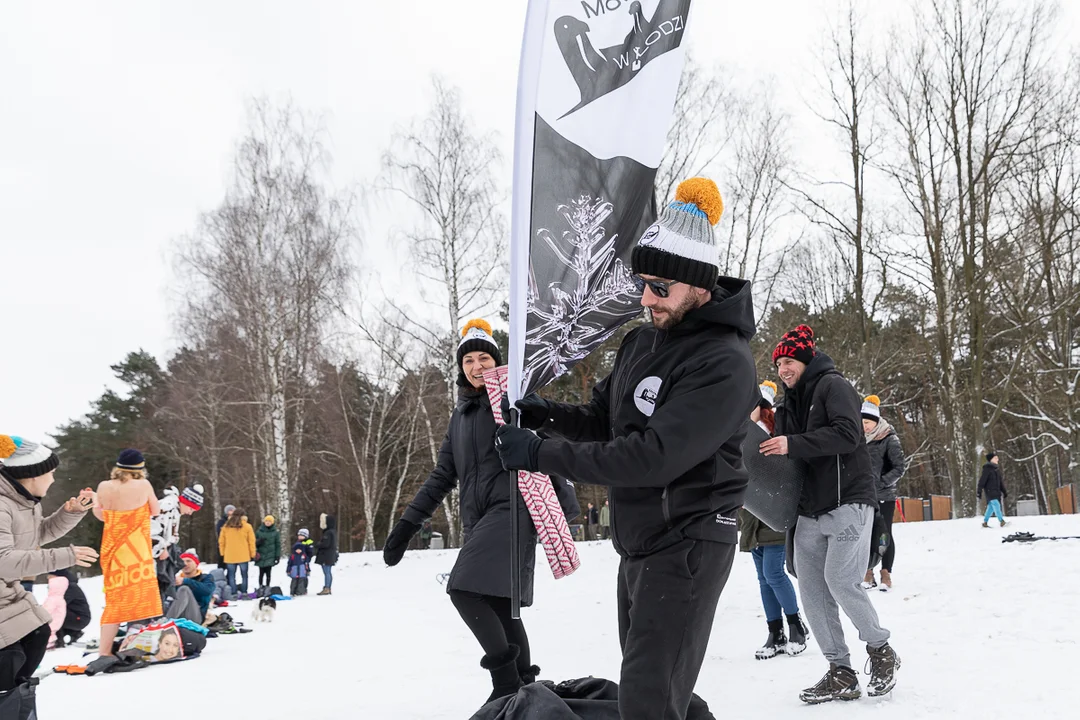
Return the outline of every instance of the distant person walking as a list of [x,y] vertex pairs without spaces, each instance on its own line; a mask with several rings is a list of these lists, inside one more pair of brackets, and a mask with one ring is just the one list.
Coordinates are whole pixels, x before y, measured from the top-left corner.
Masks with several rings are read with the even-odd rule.
[[601,535],[601,539],[606,540],[610,539],[610,512],[609,501],[605,500],[603,507],[600,509],[599,518],[599,522]]
[[599,525],[599,514],[597,508],[590,502],[587,506],[586,514],[587,530],[587,540],[595,540],[599,539],[598,529]]
[[1007,524],[1004,518],[1002,503],[1007,494],[1002,471],[999,465],[999,459],[996,452],[991,451],[986,454],[987,461],[982,470],[982,474],[978,486],[978,496],[981,500],[985,491],[987,502],[982,527],[987,528],[991,515],[996,515],[998,519],[1000,528]]

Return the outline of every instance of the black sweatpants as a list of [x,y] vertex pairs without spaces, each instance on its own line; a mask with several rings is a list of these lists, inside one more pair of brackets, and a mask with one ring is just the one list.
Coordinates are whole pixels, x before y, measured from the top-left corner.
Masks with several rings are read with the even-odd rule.
[[736,545],[686,539],[665,550],[643,557],[623,557],[620,564],[618,579],[619,634],[623,657],[619,689],[620,720],[685,720],[708,644],[718,600],[729,576],[736,550]]
[[259,576],[258,587],[268,587],[271,583],[271,575],[273,566],[259,567]]
[[520,669],[528,668],[531,664],[531,655],[527,633],[521,620],[512,619],[510,599],[457,590],[453,590],[448,593],[456,609],[480,644],[486,655],[493,657],[504,655],[508,650],[510,644],[517,645],[519,649],[517,664]]
[[0,692],[6,692],[14,689],[27,680],[32,677],[45,655],[51,631],[47,622],[16,642],[0,649]]

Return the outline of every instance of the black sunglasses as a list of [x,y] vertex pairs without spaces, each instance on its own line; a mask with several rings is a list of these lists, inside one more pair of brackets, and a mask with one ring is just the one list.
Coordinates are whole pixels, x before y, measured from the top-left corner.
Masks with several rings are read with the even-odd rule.
[[670,287],[680,282],[678,281],[669,281],[647,280],[637,275],[633,275],[632,279],[638,292],[643,294],[646,286],[650,288],[655,295],[660,298],[665,298],[669,297]]

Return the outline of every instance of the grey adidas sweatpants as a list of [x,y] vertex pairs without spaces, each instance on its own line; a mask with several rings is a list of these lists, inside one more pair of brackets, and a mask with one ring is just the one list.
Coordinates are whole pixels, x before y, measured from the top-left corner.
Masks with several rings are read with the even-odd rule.
[[881,627],[877,613],[865,590],[860,585],[868,565],[870,546],[864,539],[872,533],[874,514],[870,505],[856,504],[843,506],[816,518],[799,516],[794,541],[794,562],[802,604],[811,630],[823,654],[831,663],[851,667],[850,653],[845,640],[839,614],[840,607],[858,629],[860,640],[877,649],[889,640],[890,632]]

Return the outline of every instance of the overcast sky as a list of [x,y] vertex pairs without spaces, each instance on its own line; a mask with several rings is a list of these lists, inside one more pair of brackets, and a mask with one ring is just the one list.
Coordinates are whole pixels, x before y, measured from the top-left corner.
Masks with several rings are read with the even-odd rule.
[[[41,439],[66,420],[80,416],[112,381],[109,366],[141,347],[164,361],[177,344],[171,325],[175,294],[170,259],[172,244],[219,202],[227,183],[232,153],[245,128],[245,103],[255,95],[293,104],[324,118],[337,187],[361,187],[378,173],[380,155],[394,128],[423,112],[430,97],[430,75],[436,71],[461,90],[465,106],[479,127],[496,134],[508,161],[498,174],[508,181],[518,56],[526,0],[359,0],[310,3],[253,1],[7,2],[0,5],[0,247],[2,251],[3,345],[0,432]],[[839,4],[825,0],[748,3],[725,0],[696,0],[688,27],[690,49],[702,63],[726,62],[743,82],[775,82],[787,109],[798,117],[796,142],[821,141],[800,100],[830,15]],[[397,265],[381,236],[399,220],[377,203],[367,208],[364,261],[378,272],[392,273]],[[1065,25],[1075,25],[1076,9],[1066,8]]]

